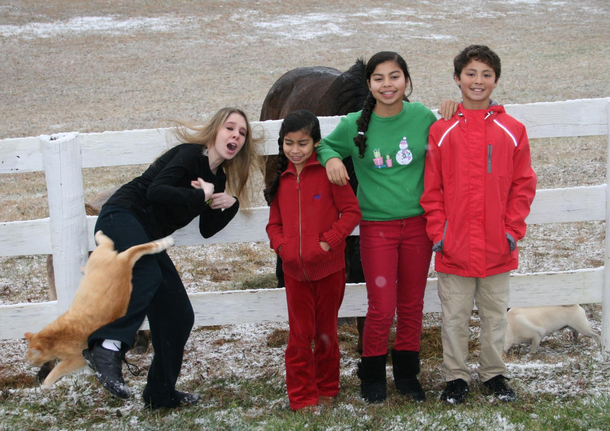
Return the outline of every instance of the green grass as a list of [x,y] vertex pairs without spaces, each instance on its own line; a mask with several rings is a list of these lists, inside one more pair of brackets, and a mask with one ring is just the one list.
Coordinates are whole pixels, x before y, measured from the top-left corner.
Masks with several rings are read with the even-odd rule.
[[[456,407],[448,406],[436,400],[438,393],[428,391],[429,401],[419,404],[404,401],[390,384],[386,403],[378,405],[367,405],[358,397],[358,383],[355,377],[344,377],[341,382],[343,389],[335,405],[324,409],[318,414],[293,413],[286,407],[283,381],[280,376],[270,374],[269,378],[245,379],[234,376],[206,382],[199,389],[203,399],[197,406],[173,410],[148,411],[142,408],[125,409],[122,402],[101,393],[101,399],[93,403],[88,396],[72,396],[82,387],[56,392],[43,405],[33,401],[24,401],[18,396],[3,391],[0,413],[0,429],[233,429],[315,430],[320,429],[419,429],[423,430],[484,429],[562,430],[609,429],[610,423],[607,413],[610,408],[610,398],[606,395],[560,399],[553,396],[522,396],[519,401],[511,404],[496,403],[475,388],[465,404]],[[89,384],[97,390],[92,378],[81,381],[83,385]]]

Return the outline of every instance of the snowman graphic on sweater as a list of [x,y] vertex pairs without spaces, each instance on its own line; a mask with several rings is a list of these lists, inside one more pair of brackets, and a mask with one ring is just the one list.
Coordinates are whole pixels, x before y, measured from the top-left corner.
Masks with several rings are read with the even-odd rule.
[[408,145],[406,137],[403,137],[399,145],[399,150],[396,155],[396,161],[401,165],[406,165],[410,164],[413,158],[412,152],[408,149]]

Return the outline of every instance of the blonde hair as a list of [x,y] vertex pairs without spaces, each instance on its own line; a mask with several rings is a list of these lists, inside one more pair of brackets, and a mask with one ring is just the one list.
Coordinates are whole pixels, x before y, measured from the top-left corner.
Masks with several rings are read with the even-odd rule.
[[244,111],[236,108],[227,107],[219,110],[208,123],[204,125],[173,120],[179,125],[171,131],[180,142],[204,146],[209,149],[215,145],[217,133],[231,114],[236,113],[242,116],[246,120],[247,129],[244,145],[234,158],[225,161],[220,165],[227,177],[227,192],[237,197],[240,202],[240,209],[250,208],[254,192],[248,182],[253,169],[260,168],[261,162],[258,147],[261,137],[253,137],[252,128]]

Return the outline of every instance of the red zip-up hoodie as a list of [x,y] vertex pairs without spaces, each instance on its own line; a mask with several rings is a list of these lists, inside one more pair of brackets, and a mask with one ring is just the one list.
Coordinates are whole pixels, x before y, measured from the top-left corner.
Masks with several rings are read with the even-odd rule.
[[[345,268],[345,240],[362,219],[357,199],[350,186],[336,186],[328,180],[325,168],[318,162],[314,151],[298,176],[292,162],[282,174],[277,194],[271,204],[269,222],[266,228],[271,246],[282,259],[284,273],[297,280],[318,280]],[[320,246],[321,241],[328,243],[331,249],[326,253]]]
[[424,190],[420,202],[425,211],[428,235],[435,245],[442,245],[435,258],[435,271],[467,277],[482,278],[510,271],[518,267],[518,248],[511,252],[506,234],[510,235],[515,242],[525,237],[526,227],[525,221],[536,192],[536,176],[531,166],[530,149],[525,127],[519,122],[506,113],[503,106],[493,105],[484,110],[466,110],[461,104],[450,121],[439,120],[430,127],[429,144],[424,173]]

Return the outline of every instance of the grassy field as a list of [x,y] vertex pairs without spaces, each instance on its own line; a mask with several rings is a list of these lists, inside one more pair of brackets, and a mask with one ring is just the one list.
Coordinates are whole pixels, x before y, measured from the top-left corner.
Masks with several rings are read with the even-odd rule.
[[[146,0],[104,2],[86,0],[0,1],[0,119],[0,139],[70,131],[95,132],[158,127],[158,121],[165,118],[204,120],[222,106],[241,106],[256,121],[267,90],[285,72],[296,67],[319,65],[345,70],[359,57],[367,58],[379,50],[396,50],[407,59],[415,87],[411,98],[435,109],[443,99],[460,97],[451,77],[451,60],[459,50],[471,43],[485,43],[498,52],[503,62],[502,78],[492,98],[503,104],[541,102],[610,96],[610,27],[607,22],[610,8],[606,0],[563,1],[535,0],[476,1],[464,4],[451,1],[370,4],[361,0],[348,0],[338,3],[313,0],[294,1]],[[342,359],[341,392],[336,404],[314,415],[294,414],[289,409],[285,391],[283,355],[287,332],[286,323],[195,328],[188,343],[178,389],[200,393],[203,402],[190,409],[143,411],[140,396],[152,353],[128,358],[141,368],[140,376],[125,375],[136,396],[125,402],[110,398],[87,372],[65,378],[50,391],[41,392],[34,380],[36,369],[23,361],[26,348],[24,340],[0,340],[0,429],[385,429],[610,430],[610,366],[590,339],[574,345],[565,331],[546,338],[537,354],[528,354],[529,347],[515,348],[506,359],[519,402],[499,405],[483,393],[477,382],[478,316],[473,314],[471,336],[473,391],[467,404],[452,409],[437,401],[444,384],[440,371],[441,356],[439,315],[426,314],[422,348],[422,380],[429,401],[415,405],[399,398],[390,380],[388,402],[370,407],[359,398],[355,325],[340,327]],[[181,247],[170,250],[189,292],[265,287],[273,285],[274,256],[266,244],[241,244],[229,247]],[[521,246],[522,258],[519,272],[527,273],[603,266],[604,223],[589,222],[531,227]],[[606,183],[606,137],[532,141],[532,156],[541,189]],[[0,305],[46,301],[46,255],[0,258]],[[43,173],[0,175],[0,222],[46,217],[48,213]],[[142,165],[118,169],[102,168],[85,171],[85,192],[87,201],[100,191],[125,182],[142,171]],[[593,328],[600,330],[601,306],[586,306]]]

